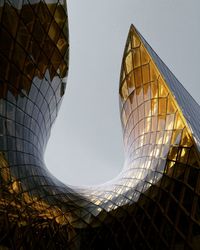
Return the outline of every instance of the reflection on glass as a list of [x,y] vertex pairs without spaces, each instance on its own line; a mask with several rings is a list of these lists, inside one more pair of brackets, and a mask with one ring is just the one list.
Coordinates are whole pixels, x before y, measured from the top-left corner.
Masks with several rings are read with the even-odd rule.
[[200,116],[198,106],[134,27],[130,28],[122,65],[119,93],[125,153],[125,162],[122,172],[114,179],[107,183],[92,187],[72,187],[63,184],[50,174],[44,163],[44,153],[52,125],[57,115],[62,98],[65,92],[68,63],[68,38],[66,6],[64,1],[7,1],[0,1],[0,168],[0,249],[144,249],[199,249],[199,226],[200,222],[199,211],[199,156],[198,143],[199,123],[196,117]]

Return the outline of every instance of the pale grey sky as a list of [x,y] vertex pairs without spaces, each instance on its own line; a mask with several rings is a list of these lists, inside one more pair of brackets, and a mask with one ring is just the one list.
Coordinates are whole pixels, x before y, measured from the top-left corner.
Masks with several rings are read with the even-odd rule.
[[83,185],[98,184],[109,180],[118,174],[123,165],[123,149],[121,127],[119,116],[118,91],[120,68],[124,48],[130,24],[133,23],[157,53],[196,100],[200,104],[200,85],[199,78],[200,66],[199,62],[200,54],[200,11],[200,0],[103,0],[99,1],[93,0],[69,0],[68,4],[70,43],[70,67],[67,87],[61,109],[52,131],[45,158],[47,166],[55,176],[66,184]]

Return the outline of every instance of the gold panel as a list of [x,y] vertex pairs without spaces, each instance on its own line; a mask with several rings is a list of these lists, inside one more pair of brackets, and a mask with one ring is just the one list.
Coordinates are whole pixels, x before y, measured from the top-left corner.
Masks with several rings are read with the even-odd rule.
[[[199,151],[194,133],[188,125],[189,115],[185,119],[183,109],[179,106],[178,97],[171,89],[173,75],[159,59],[136,29],[131,26],[123,58],[119,92],[125,154],[125,162],[121,173],[114,179],[102,185],[81,188],[64,185],[51,175],[46,168],[43,158],[51,127],[58,111],[65,88],[65,79],[68,68],[68,41],[67,16],[64,1],[57,1],[53,4],[47,4],[42,0],[32,4],[28,1],[0,1],[0,110],[0,245],[0,249],[112,249],[199,249],[200,235],[200,204],[200,174]],[[174,89],[181,87],[177,84]]]

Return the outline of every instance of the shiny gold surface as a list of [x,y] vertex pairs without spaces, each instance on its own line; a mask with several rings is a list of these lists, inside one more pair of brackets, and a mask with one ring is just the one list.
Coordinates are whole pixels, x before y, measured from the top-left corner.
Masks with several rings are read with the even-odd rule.
[[[200,190],[199,155],[198,144],[190,123],[190,117],[185,115],[178,97],[182,89],[182,85],[173,86],[175,78],[165,65],[161,63],[139,32],[132,25],[129,33],[122,63],[119,91],[125,153],[125,162],[121,173],[114,179],[107,183],[98,186],[81,188],[66,186],[50,174],[45,165],[43,156],[52,125],[56,117],[65,89],[65,80],[68,68],[68,33],[66,7],[64,1],[54,1],[49,4],[44,1],[35,2],[7,1],[0,4],[0,156],[0,249],[79,249],[84,250],[113,249],[199,249],[200,229],[199,202]],[[188,92],[186,97],[191,100]]]
[[37,76],[40,78],[44,77],[46,71],[48,70],[52,81],[55,76],[62,78],[66,77],[68,66],[68,48],[67,17],[62,5],[58,4],[47,4],[40,2],[32,5],[26,4],[22,5],[21,9],[17,10],[8,3],[6,3],[0,8],[2,13],[2,27],[0,35],[4,39],[0,39],[1,57],[1,74],[5,80],[0,86],[0,97],[5,99],[8,89],[17,97],[23,89],[28,94],[30,90],[33,78]]

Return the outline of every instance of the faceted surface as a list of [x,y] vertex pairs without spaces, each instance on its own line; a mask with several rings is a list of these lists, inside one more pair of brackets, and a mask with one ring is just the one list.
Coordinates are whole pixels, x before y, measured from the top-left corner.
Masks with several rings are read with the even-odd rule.
[[120,112],[123,130],[125,153],[125,163],[122,171],[116,178],[105,184],[93,187],[83,188],[66,186],[50,174],[43,160],[44,153],[52,125],[57,115],[65,90],[68,62],[68,28],[65,2],[56,0],[46,1],[33,0],[27,1],[0,1],[0,164],[0,249],[7,249],[148,249],[199,249],[200,237],[199,195],[200,191],[199,160],[200,130],[200,107],[184,88],[136,29],[131,26],[123,56],[119,90],[120,98]]

